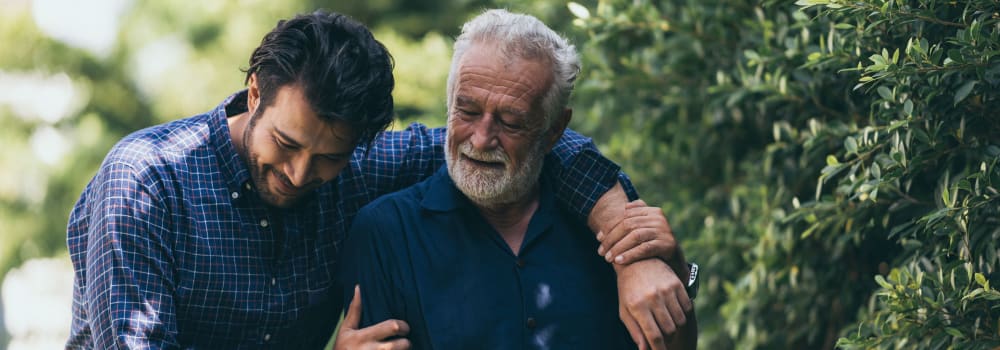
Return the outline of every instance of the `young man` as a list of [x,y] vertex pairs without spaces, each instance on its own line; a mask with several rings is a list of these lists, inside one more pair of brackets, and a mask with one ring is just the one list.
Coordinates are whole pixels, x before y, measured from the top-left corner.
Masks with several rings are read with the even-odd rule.
[[[392,59],[365,27],[341,15],[319,12],[279,22],[252,54],[247,72],[248,89],[234,94],[208,113],[137,131],[115,145],[69,215],[68,244],[75,271],[73,322],[66,348],[318,348],[329,339],[342,307],[342,298],[335,282],[340,242],[358,209],[378,196],[402,188],[431,174],[442,162],[443,131],[414,126],[407,131],[375,137],[392,121]],[[594,208],[615,208],[601,195],[616,182],[618,167],[598,155],[589,140],[573,134],[561,140],[556,153],[562,158],[560,202],[582,219]],[[390,321],[344,335],[349,347],[382,342],[403,333]],[[672,254],[672,236],[668,232],[653,240],[663,249],[638,255]],[[604,210],[595,212],[596,217],[617,217]],[[636,289],[645,287],[635,278]]]
[[[446,166],[423,182],[399,192],[385,196],[360,210],[344,246],[343,284],[347,296],[354,295],[348,317],[353,321],[360,306],[361,325],[372,325],[388,319],[401,319],[410,325],[409,339],[415,349],[633,349],[638,344],[664,346],[634,333],[631,339],[618,314],[619,306],[613,269],[594,253],[598,242],[587,234],[589,230],[555,205],[552,167],[559,159],[545,156],[562,136],[572,114],[567,105],[580,64],[573,46],[534,17],[492,9],[465,24],[456,44],[448,84],[448,128],[445,146]],[[690,301],[679,280],[672,274],[656,278],[675,282],[674,307],[663,321],[677,320],[686,326],[670,342],[671,348],[695,348],[696,333]],[[643,213],[661,218],[640,226],[660,231],[670,230],[658,209]]]

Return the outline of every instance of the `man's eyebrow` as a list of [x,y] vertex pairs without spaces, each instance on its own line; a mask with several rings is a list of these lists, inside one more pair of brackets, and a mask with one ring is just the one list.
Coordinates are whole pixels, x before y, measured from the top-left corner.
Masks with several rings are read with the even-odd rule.
[[[512,107],[501,107],[496,111],[502,114],[506,114],[513,115],[520,118],[525,118],[528,114],[528,112],[524,110]],[[473,99],[469,97],[462,95],[457,95],[455,99],[456,100],[455,104],[465,106],[478,106],[478,103]]]
[[519,109],[511,107],[503,107],[496,110],[501,114],[507,114],[512,115],[519,118],[523,118],[527,117],[528,113],[526,111]]
[[459,96],[456,96],[456,105],[476,105],[475,100],[469,97],[461,95],[457,95]]
[[296,147],[301,147],[301,143],[296,140],[283,132],[277,128],[273,128],[274,132],[279,135],[282,139],[284,141],[290,145]]

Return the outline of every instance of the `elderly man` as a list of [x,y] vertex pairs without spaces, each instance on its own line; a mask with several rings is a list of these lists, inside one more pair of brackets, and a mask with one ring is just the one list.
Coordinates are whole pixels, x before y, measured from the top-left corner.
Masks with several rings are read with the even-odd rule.
[[[652,346],[662,348],[662,340],[642,337],[646,325],[631,325],[632,338],[619,318],[615,271],[594,253],[598,243],[583,226],[555,204],[553,164],[559,163],[555,156],[546,156],[562,136],[572,113],[566,106],[580,64],[573,46],[533,17],[493,9],[468,22],[457,40],[448,83],[448,128],[445,145],[446,166],[421,183],[373,202],[359,212],[345,244],[344,287],[348,295],[354,294],[347,322],[354,322],[360,308],[362,326],[393,318],[409,323],[409,340],[415,349],[617,349]],[[695,347],[693,308],[679,280],[658,259],[648,262],[662,265],[665,276],[650,278],[675,281],[671,315],[657,315],[656,321],[686,324],[671,340],[671,347]],[[643,221],[642,229],[669,230],[659,209],[642,212],[655,219]],[[633,203],[628,210],[643,211]]]

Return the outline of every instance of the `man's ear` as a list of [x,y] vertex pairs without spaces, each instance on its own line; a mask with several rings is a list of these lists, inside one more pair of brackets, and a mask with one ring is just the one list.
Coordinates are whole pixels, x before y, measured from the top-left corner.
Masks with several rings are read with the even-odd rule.
[[572,118],[572,108],[566,108],[553,120],[547,135],[546,134],[548,144],[546,153],[551,150],[562,136]]
[[248,111],[251,115],[255,113],[260,103],[260,91],[258,86],[256,73],[252,73],[249,80],[248,85],[248,90],[247,105]]

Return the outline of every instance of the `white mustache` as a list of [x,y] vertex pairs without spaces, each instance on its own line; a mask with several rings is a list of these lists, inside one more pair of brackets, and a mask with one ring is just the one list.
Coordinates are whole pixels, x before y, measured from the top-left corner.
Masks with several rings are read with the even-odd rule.
[[459,152],[467,157],[478,161],[487,162],[500,162],[506,165],[509,163],[509,158],[502,148],[498,148],[487,151],[478,151],[473,148],[470,142],[464,142],[459,147]]

